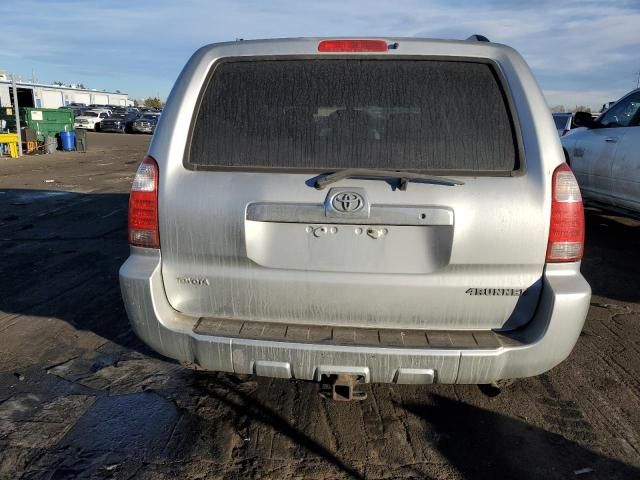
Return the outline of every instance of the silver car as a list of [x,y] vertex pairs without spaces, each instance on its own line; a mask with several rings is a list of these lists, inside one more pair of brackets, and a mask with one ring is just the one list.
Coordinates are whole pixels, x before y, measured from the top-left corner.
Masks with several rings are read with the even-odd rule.
[[164,355],[211,370],[333,383],[335,397],[349,397],[355,383],[377,382],[404,384],[448,383],[479,384],[543,373],[568,357],[580,333],[590,302],[590,288],[580,272],[584,231],[583,207],[577,183],[566,162],[547,104],[524,60],[513,49],[474,37],[462,42],[406,38],[362,39],[287,39],[231,42],[204,46],[191,57],[173,88],[146,157],[133,182],[129,214],[130,256],[119,272],[123,298],[133,329],[148,345]]
[[586,199],[606,207],[627,211],[637,215],[640,214],[640,89],[636,89],[626,95],[607,110],[594,121],[590,120],[587,114],[577,114],[576,120],[583,119],[583,127],[562,138],[562,142],[567,160],[573,169]]

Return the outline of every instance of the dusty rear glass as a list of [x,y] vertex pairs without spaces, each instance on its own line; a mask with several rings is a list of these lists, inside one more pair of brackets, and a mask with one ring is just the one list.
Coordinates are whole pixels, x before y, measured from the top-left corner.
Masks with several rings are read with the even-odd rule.
[[193,127],[188,163],[194,168],[236,167],[301,169],[325,171],[346,168],[364,168],[508,173],[518,168],[516,140],[507,102],[491,64],[461,61],[348,59],[274,60],[224,61],[216,65],[203,94]]

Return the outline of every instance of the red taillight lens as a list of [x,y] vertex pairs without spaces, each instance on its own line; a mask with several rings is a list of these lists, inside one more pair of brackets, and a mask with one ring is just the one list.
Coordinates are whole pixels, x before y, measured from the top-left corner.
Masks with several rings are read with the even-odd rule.
[[160,248],[158,221],[158,166],[154,159],[147,156],[140,165],[134,178],[129,201],[129,226],[128,230],[129,244],[135,246],[151,248]]
[[552,181],[552,199],[550,227],[546,261],[554,263],[561,262],[571,262],[580,260],[583,255],[585,226],[584,219],[584,209],[578,184],[573,173],[567,164],[563,163],[555,169]]
[[389,49],[385,40],[341,40],[337,39],[335,40],[323,40],[318,45],[318,52],[385,52]]

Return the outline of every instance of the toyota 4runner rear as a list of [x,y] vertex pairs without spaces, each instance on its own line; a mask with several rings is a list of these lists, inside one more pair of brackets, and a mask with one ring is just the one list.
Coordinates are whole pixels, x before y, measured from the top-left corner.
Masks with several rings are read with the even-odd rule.
[[527,65],[513,49],[474,37],[466,41],[411,39],[288,39],[232,42],[204,46],[190,59],[173,88],[148,152],[133,182],[129,211],[130,256],[119,272],[124,302],[134,331],[155,350],[167,356],[211,370],[310,380],[347,377],[360,382],[419,383],[485,383],[543,373],[567,357],[579,336],[589,306],[590,288],[580,273],[584,231],[583,209],[579,189],[564,157],[548,107]]

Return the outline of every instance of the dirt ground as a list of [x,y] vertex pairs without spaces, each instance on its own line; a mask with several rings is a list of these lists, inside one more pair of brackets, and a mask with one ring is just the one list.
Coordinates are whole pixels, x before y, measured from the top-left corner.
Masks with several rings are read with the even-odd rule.
[[67,153],[0,161],[0,478],[49,479],[83,478],[226,479],[354,478],[381,479],[414,478],[453,479],[497,478],[540,479],[640,479],[640,222],[588,210],[586,256],[582,268],[595,293],[586,326],[570,358],[547,374],[519,381],[497,396],[476,386],[367,386],[368,400],[355,403],[333,403],[320,398],[317,384],[195,372],[150,351],[131,332],[120,297],[117,272],[127,255],[126,231],[128,191],[137,163],[143,158],[150,137],[137,135],[89,134],[90,153]]

